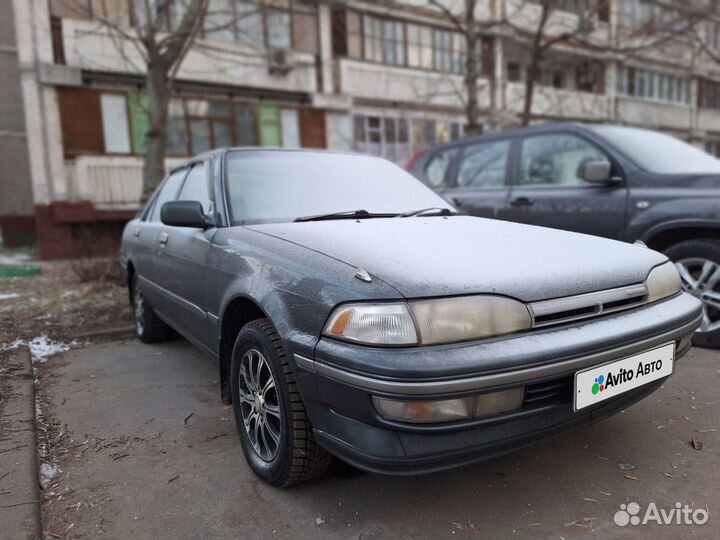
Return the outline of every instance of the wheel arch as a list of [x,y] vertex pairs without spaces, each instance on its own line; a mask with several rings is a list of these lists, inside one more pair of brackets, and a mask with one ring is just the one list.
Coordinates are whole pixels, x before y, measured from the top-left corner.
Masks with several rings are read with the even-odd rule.
[[653,228],[646,232],[640,239],[650,248],[659,251],[663,251],[673,245],[686,240],[696,240],[703,239],[720,240],[720,222],[700,220],[687,220],[667,223]]
[[224,403],[231,404],[230,379],[230,369],[232,357],[232,353],[236,338],[243,326],[254,320],[266,318],[272,322],[272,320],[257,301],[247,296],[238,295],[231,298],[224,307],[219,322],[219,363],[221,396]]

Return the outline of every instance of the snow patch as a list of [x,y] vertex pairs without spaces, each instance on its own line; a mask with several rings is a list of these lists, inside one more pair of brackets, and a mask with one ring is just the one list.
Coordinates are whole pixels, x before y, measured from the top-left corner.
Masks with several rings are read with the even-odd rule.
[[56,466],[56,465],[48,463],[41,463],[39,471],[39,481],[43,489],[46,489],[51,482],[63,471]]
[[30,254],[18,252],[19,253],[8,253],[0,254],[0,265],[8,266],[21,265],[24,263],[28,262],[31,258]]
[[43,335],[28,341],[19,339],[4,348],[3,350],[14,350],[22,346],[27,346],[30,350],[33,363],[45,363],[49,357],[70,350],[71,346],[77,345],[77,341],[69,344],[52,340],[47,335]]
[[18,298],[20,295],[16,293],[0,293],[0,300],[4,300]]

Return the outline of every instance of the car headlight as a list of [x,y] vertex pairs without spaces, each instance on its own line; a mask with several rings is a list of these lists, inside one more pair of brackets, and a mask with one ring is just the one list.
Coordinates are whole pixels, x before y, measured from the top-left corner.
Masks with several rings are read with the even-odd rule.
[[513,333],[531,328],[531,319],[526,306],[520,302],[500,296],[479,295],[473,296],[412,301],[408,303],[364,304],[347,304],[336,308],[325,327],[324,333],[329,336],[365,344],[386,345],[431,345],[479,339]]
[[652,269],[649,274],[646,280],[647,295],[647,302],[650,303],[676,294],[681,291],[682,285],[680,277],[673,262],[669,261]]

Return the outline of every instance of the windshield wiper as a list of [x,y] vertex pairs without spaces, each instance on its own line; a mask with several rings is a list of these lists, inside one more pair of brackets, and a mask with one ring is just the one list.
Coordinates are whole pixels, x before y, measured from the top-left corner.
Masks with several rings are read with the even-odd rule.
[[295,222],[303,222],[328,220],[351,219],[385,218],[398,216],[398,213],[371,213],[363,209],[348,211],[299,217],[293,220]]
[[405,212],[397,215],[397,217],[404,218],[408,217],[425,216],[451,216],[459,214],[449,208],[433,207]]

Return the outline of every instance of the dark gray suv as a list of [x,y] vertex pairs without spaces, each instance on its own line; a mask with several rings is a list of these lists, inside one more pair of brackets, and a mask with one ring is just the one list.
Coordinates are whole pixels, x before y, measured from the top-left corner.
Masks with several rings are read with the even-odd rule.
[[126,271],[138,338],[147,343],[166,339],[172,328],[218,360],[221,396],[232,404],[244,455],[255,473],[269,483],[285,486],[315,477],[328,466],[332,454],[365,470],[399,474],[434,471],[482,459],[591,423],[621,410],[657,389],[677,368],[702,317],[700,301],[683,292],[677,269],[664,255],[641,246],[545,228],[458,215],[443,199],[399,167],[378,158],[317,152],[247,149],[218,151],[203,155],[170,173],[140,216],[124,230],[121,261]]
[[700,150],[668,135],[634,128],[604,125],[553,124],[499,132],[438,147],[415,156],[408,166],[410,171],[466,214],[567,230],[630,242],[642,241],[651,248],[663,252],[676,263],[686,290],[704,303],[704,320],[694,339],[696,345],[720,348],[720,161]]

